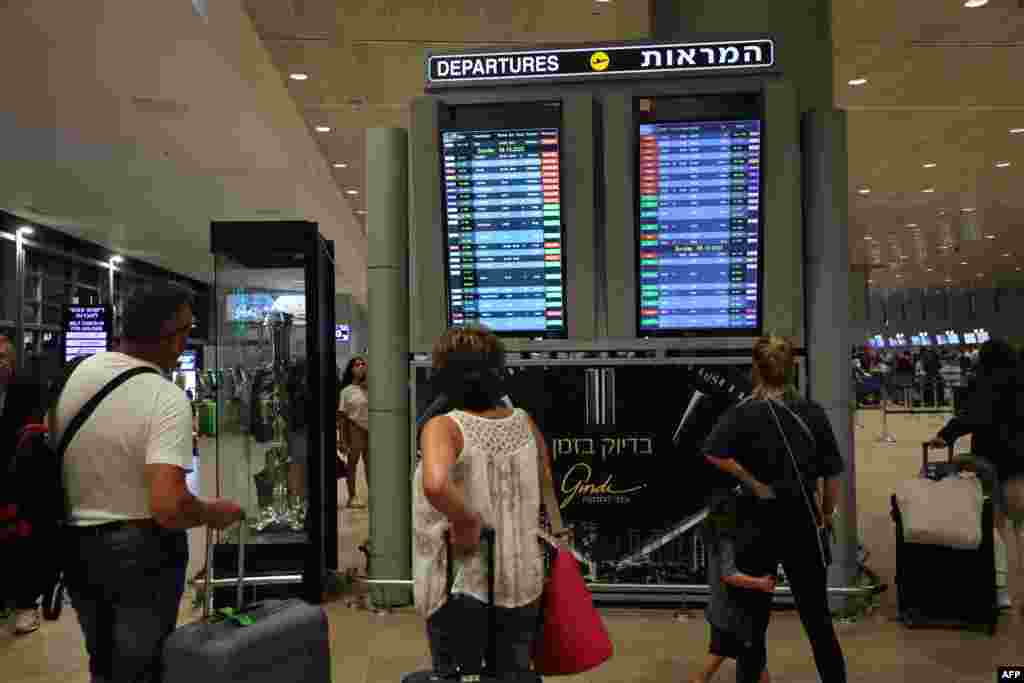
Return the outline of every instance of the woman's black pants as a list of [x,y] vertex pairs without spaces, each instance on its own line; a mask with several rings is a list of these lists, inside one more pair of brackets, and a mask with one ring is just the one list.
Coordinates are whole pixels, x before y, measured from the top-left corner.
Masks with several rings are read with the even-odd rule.
[[[773,566],[780,562],[792,591],[802,624],[810,642],[821,683],[846,683],[846,669],[844,656],[834,629],[827,598],[827,577],[817,540],[817,529],[802,501],[790,502],[772,501],[757,503],[764,525],[764,538],[772,541],[763,545],[775,554]],[[763,644],[754,642],[737,660],[737,683],[757,683],[766,664],[766,649]],[[772,509],[771,515],[764,515],[765,507]],[[759,518],[744,515],[748,520]]]

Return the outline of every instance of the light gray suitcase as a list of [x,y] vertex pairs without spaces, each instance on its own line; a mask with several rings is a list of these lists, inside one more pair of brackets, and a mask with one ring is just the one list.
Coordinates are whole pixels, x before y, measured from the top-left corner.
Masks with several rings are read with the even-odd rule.
[[[243,605],[243,592],[246,525],[243,520],[239,546],[237,604],[234,617],[217,620],[218,614],[211,619],[212,591],[207,590],[203,620],[177,628],[164,643],[162,683],[197,683],[211,681],[218,683],[331,683],[331,666],[327,617],[322,608],[297,599],[260,601],[247,606]],[[207,578],[212,578],[212,542],[207,542]],[[238,623],[251,621],[250,626]]]

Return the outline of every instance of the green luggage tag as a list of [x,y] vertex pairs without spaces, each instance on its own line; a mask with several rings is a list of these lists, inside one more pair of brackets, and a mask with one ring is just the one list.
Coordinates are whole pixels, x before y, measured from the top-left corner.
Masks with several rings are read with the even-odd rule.
[[256,622],[253,618],[245,614],[238,613],[234,608],[223,608],[218,610],[214,618],[214,623],[219,623],[223,621],[229,621],[243,627],[252,625]]

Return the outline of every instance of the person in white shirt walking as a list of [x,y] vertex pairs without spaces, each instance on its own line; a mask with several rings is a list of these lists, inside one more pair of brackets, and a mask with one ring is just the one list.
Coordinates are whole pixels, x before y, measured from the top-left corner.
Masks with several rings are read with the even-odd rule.
[[363,462],[367,484],[369,488],[370,468],[368,459],[369,443],[369,407],[367,387],[368,375],[368,364],[365,358],[356,355],[348,362],[341,384],[340,400],[338,412],[340,420],[340,448],[347,456],[348,473],[346,480],[349,508],[364,507],[358,500],[356,487],[359,461]]
[[57,444],[76,414],[111,381],[127,371],[142,367],[156,371],[131,377],[102,401],[73,437],[64,457],[64,479],[71,515],[65,572],[69,593],[83,632],[93,683],[146,683],[159,680],[162,643],[175,626],[184,587],[188,550],[185,529],[205,525],[220,530],[242,519],[241,506],[226,500],[202,500],[192,496],[185,483],[192,464],[192,413],[186,394],[162,375],[174,368],[194,324],[190,297],[180,290],[171,288],[145,293],[126,303],[122,312],[123,334],[119,352],[98,353],[82,362],[69,377],[51,415],[51,436]]

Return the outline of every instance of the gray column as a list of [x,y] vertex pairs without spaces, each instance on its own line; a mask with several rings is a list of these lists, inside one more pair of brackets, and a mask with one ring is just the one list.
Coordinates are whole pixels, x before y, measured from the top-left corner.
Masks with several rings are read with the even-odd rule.
[[748,34],[767,34],[775,38],[779,63],[787,78],[798,84],[800,111],[831,109],[833,100],[833,69],[831,23],[831,0],[787,0],[783,2],[767,2],[757,0],[652,0],[651,36],[657,40],[681,40],[702,36],[734,36]]
[[[335,315],[337,324],[346,324],[353,328],[352,321],[352,297],[348,294],[335,294]],[[335,342],[335,359],[343,371],[345,363],[352,353],[352,336],[351,333],[349,342]]]
[[810,397],[823,405],[829,417],[846,464],[837,527],[837,551],[830,578],[831,585],[847,585],[856,577],[858,537],[855,488],[855,466],[852,425],[855,407],[852,395],[850,364],[850,350],[854,340],[850,331],[850,291],[848,233],[846,118],[845,112],[831,111],[806,113],[803,124],[804,174],[805,180],[805,256],[808,348],[810,372]]
[[[367,179],[369,252],[368,257],[369,323],[369,354],[372,359],[369,376],[370,422],[370,481],[369,498],[371,559],[368,565],[372,579],[411,579],[411,494],[408,385],[410,345],[409,331],[408,240],[408,135],[404,129],[369,129],[367,137]],[[408,588],[375,588],[372,595],[375,606],[386,607],[410,604],[412,595]]]

